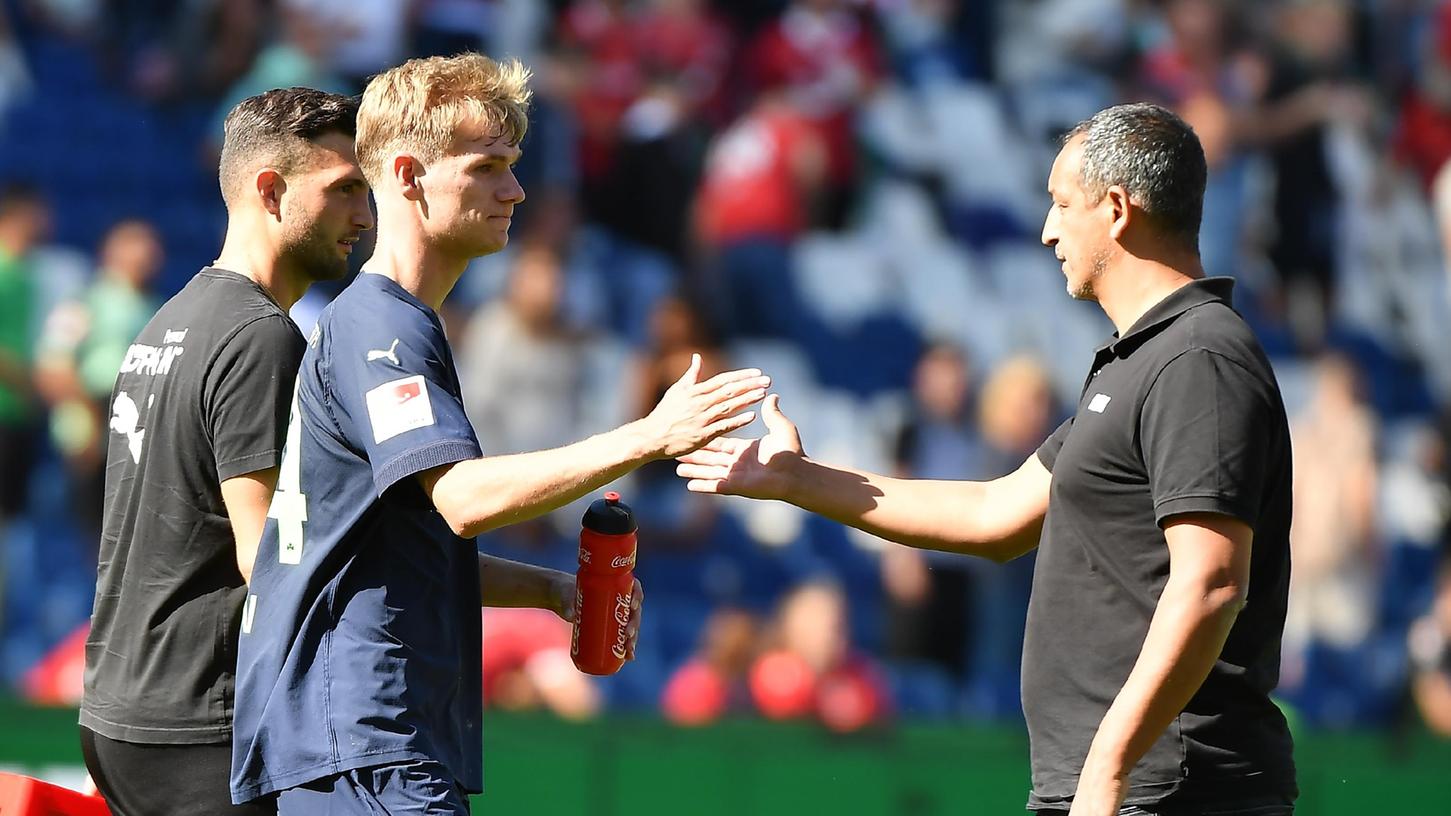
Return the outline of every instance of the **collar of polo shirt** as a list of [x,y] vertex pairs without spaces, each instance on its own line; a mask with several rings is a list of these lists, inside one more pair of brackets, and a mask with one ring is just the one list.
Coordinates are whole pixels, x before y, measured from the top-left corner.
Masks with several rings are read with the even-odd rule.
[[1121,336],[1116,333],[1096,350],[1097,354],[1110,353],[1121,357],[1126,355],[1173,320],[1190,309],[1208,303],[1219,302],[1232,306],[1233,277],[1209,277],[1192,281],[1175,291],[1153,306],[1143,315]]

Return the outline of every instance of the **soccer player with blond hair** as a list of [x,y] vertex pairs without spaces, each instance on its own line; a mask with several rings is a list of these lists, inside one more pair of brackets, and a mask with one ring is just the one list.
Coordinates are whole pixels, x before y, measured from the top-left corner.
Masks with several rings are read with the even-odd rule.
[[[324,311],[303,358],[283,462],[242,618],[232,778],[232,798],[239,803],[275,794],[279,813],[468,813],[468,794],[482,790],[480,605],[542,607],[568,618],[575,592],[571,575],[482,555],[472,538],[488,530],[540,515],[578,499],[649,461],[680,456],[753,419],[746,409],[764,397],[768,381],[755,370],[734,371],[698,383],[699,358],[644,419],[559,449],[485,458],[464,413],[453,359],[437,311],[472,259],[504,248],[513,210],[525,197],[513,173],[527,125],[528,71],[520,64],[467,55],[412,60],[372,79],[360,105],[357,147],[360,165],[374,188],[378,217],[377,249],[356,280]],[[639,584],[635,584],[629,651],[638,632]]]

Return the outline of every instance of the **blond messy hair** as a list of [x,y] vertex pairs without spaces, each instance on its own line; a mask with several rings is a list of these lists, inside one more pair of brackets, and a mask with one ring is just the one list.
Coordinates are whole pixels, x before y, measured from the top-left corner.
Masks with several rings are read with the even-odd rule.
[[456,128],[465,121],[474,120],[504,137],[510,145],[519,145],[527,129],[527,110],[532,93],[527,86],[532,72],[515,58],[500,63],[478,53],[466,53],[455,56],[412,59],[374,77],[365,88],[357,117],[356,156],[366,178],[376,188],[388,172],[385,166],[389,156],[404,150],[425,163],[445,156],[454,141]]

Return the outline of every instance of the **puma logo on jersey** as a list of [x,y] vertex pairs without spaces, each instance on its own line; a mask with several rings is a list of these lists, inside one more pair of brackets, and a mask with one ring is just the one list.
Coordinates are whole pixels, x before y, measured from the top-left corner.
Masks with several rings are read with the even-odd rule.
[[395,338],[391,346],[386,350],[369,350],[366,355],[366,362],[372,362],[378,360],[385,359],[390,360],[395,366],[401,364],[395,352],[399,339]]
[[163,344],[178,344],[184,342],[186,336],[190,328],[185,328],[181,330],[166,330],[164,335]]

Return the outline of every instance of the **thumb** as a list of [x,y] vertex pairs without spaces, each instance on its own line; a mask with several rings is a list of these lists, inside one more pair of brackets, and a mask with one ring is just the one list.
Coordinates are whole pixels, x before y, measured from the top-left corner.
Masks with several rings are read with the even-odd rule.
[[693,353],[691,357],[691,361],[687,370],[678,381],[682,384],[689,385],[697,384],[699,380],[699,375],[701,368],[701,355],[698,353]]
[[788,419],[780,409],[780,398],[778,394],[771,394],[767,398],[762,408],[761,414],[768,431],[773,433],[777,432],[795,435],[796,431],[794,424]]

